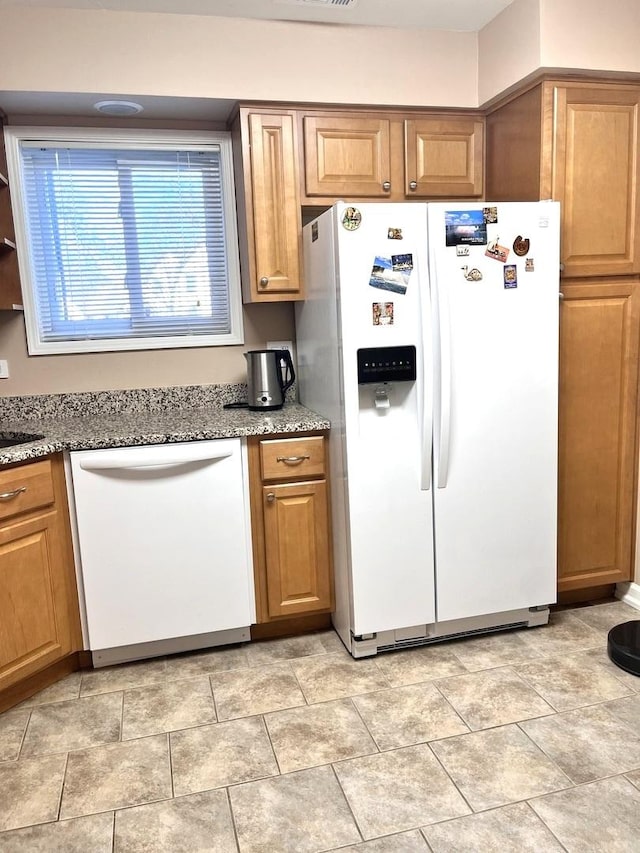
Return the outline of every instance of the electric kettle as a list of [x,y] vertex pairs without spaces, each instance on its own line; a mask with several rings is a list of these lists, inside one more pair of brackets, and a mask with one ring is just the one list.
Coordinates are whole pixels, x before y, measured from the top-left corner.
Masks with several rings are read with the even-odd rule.
[[247,360],[247,376],[248,406],[249,410],[273,410],[282,408],[286,392],[296,379],[290,352],[286,349],[270,350],[255,350],[244,353]]

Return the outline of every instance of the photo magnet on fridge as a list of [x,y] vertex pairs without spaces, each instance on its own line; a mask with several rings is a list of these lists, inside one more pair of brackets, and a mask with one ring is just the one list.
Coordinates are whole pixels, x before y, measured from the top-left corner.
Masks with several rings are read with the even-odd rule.
[[390,257],[376,256],[374,262],[369,282],[370,286],[380,289],[387,290],[403,296],[406,292],[410,275],[413,265],[411,253],[404,255],[395,255]]
[[498,221],[498,214],[497,207],[493,206],[483,208],[483,215],[485,223],[490,224],[496,224]]
[[400,228],[388,227],[388,239],[399,240],[403,240],[402,229]]
[[503,273],[504,273],[504,289],[510,289],[517,288],[517,269],[516,265],[505,265]]
[[535,271],[534,268],[534,259],[530,257],[525,259],[525,270],[526,272],[530,272]]
[[485,255],[498,261],[505,263],[509,254],[509,248],[499,244],[499,238],[497,238],[489,244],[485,252]]
[[372,304],[372,309],[373,325],[392,325],[394,321],[394,307],[393,302],[379,302]]
[[465,244],[472,245],[487,245],[487,228],[482,210],[458,210],[456,211],[445,211],[445,222],[446,246],[456,246]]
[[360,226],[362,219],[362,214],[356,207],[347,207],[343,213],[342,224],[345,229],[351,231],[356,230]]

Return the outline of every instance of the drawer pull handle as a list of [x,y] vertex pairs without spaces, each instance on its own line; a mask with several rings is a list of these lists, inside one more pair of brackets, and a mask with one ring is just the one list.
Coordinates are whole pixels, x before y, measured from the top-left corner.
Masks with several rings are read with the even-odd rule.
[[27,487],[21,487],[5,493],[0,493],[0,501],[9,501],[17,497],[18,495],[27,491]]
[[302,455],[298,456],[288,456],[290,457],[278,456],[277,458],[277,462],[282,462],[293,465],[299,464],[305,460],[311,459],[309,455]]

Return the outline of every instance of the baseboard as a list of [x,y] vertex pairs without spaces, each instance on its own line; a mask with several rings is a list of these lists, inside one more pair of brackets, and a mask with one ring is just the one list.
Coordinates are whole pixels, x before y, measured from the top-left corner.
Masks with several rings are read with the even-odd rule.
[[638,584],[633,582],[617,583],[615,593],[616,597],[633,608],[640,610],[640,584]]

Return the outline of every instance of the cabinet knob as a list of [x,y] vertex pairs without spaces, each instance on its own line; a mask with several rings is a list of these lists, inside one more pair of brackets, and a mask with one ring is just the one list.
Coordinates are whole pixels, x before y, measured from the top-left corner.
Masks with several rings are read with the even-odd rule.
[[389,192],[391,189],[391,182],[389,181],[385,181],[382,183],[382,187],[385,192]]
[[265,287],[268,285],[269,281],[268,277],[264,276],[260,278],[259,283],[261,287]]
[[418,182],[414,180],[409,183],[409,188],[412,192],[413,191],[417,190],[418,184],[416,183]]
[[275,497],[276,497],[274,493],[268,493],[266,496],[266,501],[272,503],[274,500],[275,502]]

